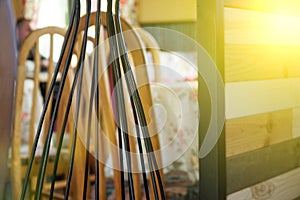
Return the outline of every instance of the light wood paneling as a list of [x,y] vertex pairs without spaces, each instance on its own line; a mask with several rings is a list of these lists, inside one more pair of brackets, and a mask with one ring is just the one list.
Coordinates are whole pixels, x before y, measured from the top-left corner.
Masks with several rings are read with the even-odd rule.
[[300,77],[300,46],[266,45],[255,44],[251,45],[227,44],[225,47],[225,82],[249,81],[254,80],[259,80],[276,79],[292,77]]
[[225,77],[226,82],[242,81],[271,79],[291,77],[299,77],[300,73],[299,63],[300,47],[300,17],[295,17],[259,12],[239,9],[225,8],[225,68],[226,72]]
[[226,119],[238,118],[248,116],[282,110],[298,107],[300,106],[300,78],[291,78],[289,79],[281,79],[269,80],[255,81],[241,82],[227,83],[225,86],[226,115]]
[[141,23],[156,23],[175,22],[192,21],[196,21],[196,0],[187,0],[183,1],[179,0],[166,0],[162,1],[158,0],[139,0],[138,3],[138,21]]
[[230,194],[241,190],[282,174],[300,167],[300,138],[293,139],[266,147],[227,158],[227,193]]
[[293,111],[293,138],[300,137],[300,107],[296,107],[298,108],[294,108]]
[[237,200],[241,199],[246,200],[250,200],[254,199],[259,200],[265,200],[269,199],[276,200],[292,200],[300,196],[300,168],[296,169],[282,175],[276,177],[265,181],[259,184],[253,186],[232,194],[227,197],[228,200]]
[[[294,199],[300,196],[299,185],[300,169],[294,170],[299,167],[300,105],[300,14],[300,1],[296,0],[254,0],[250,1],[242,0],[224,0],[225,7],[224,12],[225,22],[225,63],[226,125],[227,187],[228,199]],[[262,181],[266,182],[255,186]]]
[[242,118],[227,120],[226,125],[226,156],[228,157],[261,148],[293,138],[293,109],[288,110],[278,111],[276,112],[257,115]]
[[224,0],[225,7],[242,8],[240,9],[254,10],[267,12],[271,12],[284,14],[291,15],[300,15],[300,1],[298,0]]
[[252,44],[293,45],[300,45],[300,17],[289,16],[283,15],[260,12],[238,9],[228,8],[224,8],[225,28],[225,43],[230,44]]

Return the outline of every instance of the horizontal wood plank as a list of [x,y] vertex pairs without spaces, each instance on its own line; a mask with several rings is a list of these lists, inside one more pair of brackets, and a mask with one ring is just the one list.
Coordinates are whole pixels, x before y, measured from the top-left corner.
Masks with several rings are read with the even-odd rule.
[[224,6],[227,7],[238,8],[243,9],[260,11],[267,12],[284,14],[289,15],[294,15],[299,16],[300,14],[300,1],[296,0],[250,0],[252,1],[246,0],[224,0]]
[[230,195],[228,199],[293,199],[299,197],[299,187],[300,183],[296,183],[299,179],[300,170],[295,174],[281,175],[300,166],[300,138],[289,140],[291,138],[300,136],[299,129],[300,109],[295,107],[300,106],[300,84],[299,79],[291,77],[299,77],[300,73],[299,67],[300,31],[300,2],[290,0],[286,1],[278,0],[273,1],[259,0],[249,1],[225,0],[225,64],[226,112],[227,170],[227,190],[229,194],[269,179],[272,181],[265,184],[272,189],[271,193],[263,194],[259,193],[265,185],[258,185],[245,189],[243,194],[237,193]]
[[262,80],[283,78],[294,77],[300,77],[300,46],[274,45],[251,45],[229,44],[225,44],[225,82],[251,81],[252,80]]
[[300,137],[300,107],[296,107],[298,108],[294,108],[293,111],[293,138]]
[[238,200],[236,199],[250,200],[254,199],[259,200],[264,200],[268,199],[277,200],[292,200],[297,198],[300,197],[300,168],[291,171],[271,179],[267,180],[263,182],[248,188],[242,190],[232,194],[227,197],[228,200]]
[[231,8],[224,8],[225,28],[225,44],[266,44],[289,45],[300,45],[300,17],[291,16],[268,13],[253,11]]
[[230,194],[241,190],[264,181],[280,175],[294,169],[300,167],[300,138],[297,138],[284,142],[272,145],[264,148],[227,158],[227,193]]
[[238,118],[248,116],[282,110],[298,107],[300,106],[300,78],[291,78],[287,79],[280,79],[260,81],[237,82],[231,83],[225,83],[225,101],[226,119]]
[[227,120],[226,123],[226,156],[228,157],[268,146],[274,144],[288,140],[293,138],[293,109],[278,111],[276,112],[257,115],[242,118]]
[[196,21],[197,16],[196,9],[196,0],[188,0],[184,1],[178,0],[166,0],[162,1],[158,0],[139,0],[138,3],[139,8],[138,9],[138,19],[139,23],[156,23],[175,22],[192,21]]

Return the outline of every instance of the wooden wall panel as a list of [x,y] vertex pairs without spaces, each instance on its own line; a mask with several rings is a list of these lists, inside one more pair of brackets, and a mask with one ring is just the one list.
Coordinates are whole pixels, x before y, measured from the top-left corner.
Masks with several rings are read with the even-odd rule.
[[[276,0],[272,1],[266,0],[241,1],[237,0],[225,0],[225,60],[226,130],[227,184],[228,199],[293,199],[300,196],[298,180],[300,176],[300,171],[288,171],[299,167],[299,153],[300,119],[300,16],[300,1],[292,0]],[[267,181],[259,185],[253,185],[263,181]],[[265,193],[264,188],[267,188]]]
[[227,194],[231,194],[267,180],[272,178],[283,174],[300,167],[300,138],[294,139],[271,145],[266,147],[227,158]]
[[247,81],[258,80],[277,79],[293,77],[300,77],[300,46],[276,45],[268,45],[254,44],[250,45],[230,44],[225,44],[225,82],[230,82]]
[[265,200],[269,199],[276,200],[291,200],[295,199],[300,196],[300,168],[295,169],[289,172],[263,182],[235,193],[232,194],[227,197],[228,200],[237,200],[241,199],[246,200],[254,200],[252,199],[261,200]]
[[244,9],[250,10],[254,10],[266,12],[271,12],[289,15],[300,15],[300,1],[298,0],[224,0],[224,3],[225,7],[239,8]]
[[293,119],[292,117],[293,123],[293,138],[300,137],[300,107],[297,107],[293,109]]
[[268,146],[274,144],[293,138],[293,109],[278,111],[276,112],[268,113],[235,119],[227,120],[226,125],[226,156],[228,157],[243,153]]
[[[225,32],[225,66],[226,126],[227,185],[228,199],[294,199],[300,196],[299,185],[300,170],[287,172],[299,167],[300,103],[300,0],[254,0],[250,1],[242,0],[224,0]],[[263,184],[253,186],[253,185],[266,180]]]
[[296,45],[300,45],[300,17],[290,16],[260,12],[238,9],[228,8],[224,8],[225,28],[225,44],[259,44]]
[[237,118],[259,114],[288,109],[294,108],[300,106],[300,78],[291,78],[289,79],[277,79],[271,80],[251,81],[228,83],[225,86],[225,93],[226,119],[230,119]]

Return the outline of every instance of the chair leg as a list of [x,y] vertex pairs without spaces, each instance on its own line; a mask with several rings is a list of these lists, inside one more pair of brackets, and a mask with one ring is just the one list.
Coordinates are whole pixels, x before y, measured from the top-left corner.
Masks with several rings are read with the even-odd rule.
[[[82,199],[83,193],[83,188],[85,169],[85,152],[86,150],[80,139],[77,137],[76,147],[75,154],[74,166],[72,180],[71,182],[70,195],[74,200],[78,200]],[[88,189],[88,193],[90,190],[91,189]],[[89,183],[88,186],[89,188]]]

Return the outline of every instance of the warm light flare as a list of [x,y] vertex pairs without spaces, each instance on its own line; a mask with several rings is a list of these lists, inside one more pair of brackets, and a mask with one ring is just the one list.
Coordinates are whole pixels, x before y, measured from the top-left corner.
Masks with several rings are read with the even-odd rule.
[[266,24],[266,28],[269,30],[270,38],[274,40],[274,42],[280,42],[292,45],[300,44],[300,17],[283,15],[279,14],[270,14],[267,19]]
[[296,16],[290,16],[281,14],[277,14],[268,12],[262,12],[250,10],[237,9],[233,8],[225,8],[224,12],[225,16],[225,42],[229,44],[256,44],[289,45],[300,45],[300,17]]

